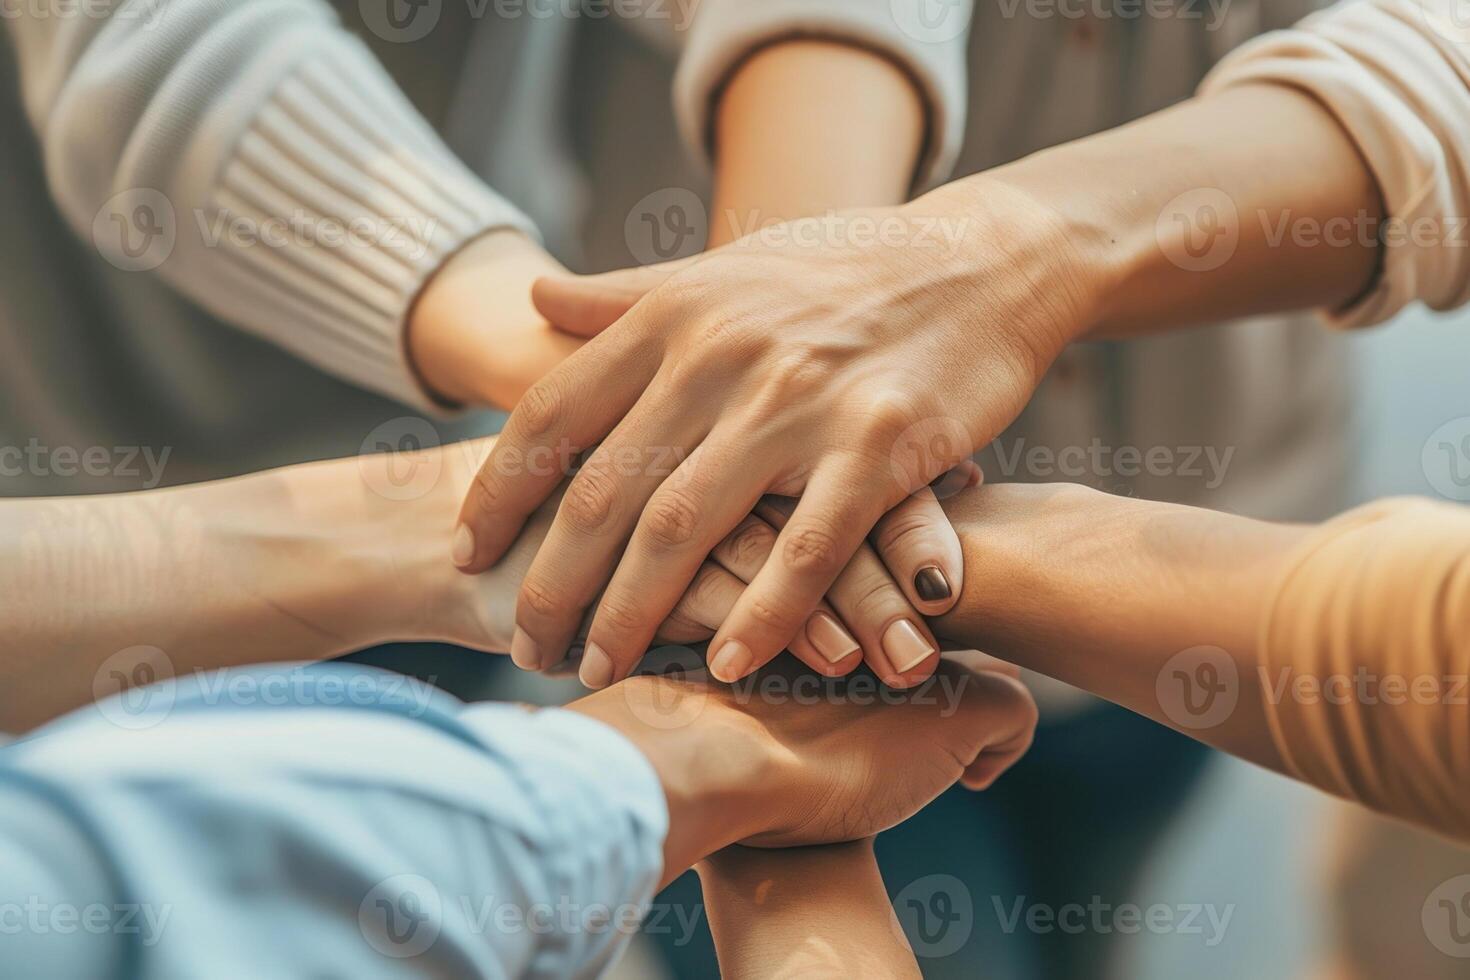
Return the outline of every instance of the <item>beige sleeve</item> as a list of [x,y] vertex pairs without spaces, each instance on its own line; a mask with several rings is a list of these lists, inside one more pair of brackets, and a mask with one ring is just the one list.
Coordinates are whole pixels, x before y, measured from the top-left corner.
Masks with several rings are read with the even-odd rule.
[[1284,573],[1263,623],[1260,650],[1261,685],[1272,736],[1290,774],[1324,790],[1461,840],[1470,840],[1470,630],[1470,509],[1418,499],[1393,499],[1364,506],[1329,522],[1307,539]]
[[1352,138],[1372,172],[1382,196],[1386,219],[1380,226],[1355,219],[1351,230],[1337,229],[1331,233],[1378,237],[1382,244],[1383,266],[1371,289],[1345,309],[1323,312],[1328,323],[1343,328],[1381,323],[1416,299],[1436,310],[1448,310],[1470,303],[1470,58],[1470,26],[1460,0],[1341,0],[1290,29],[1266,34],[1234,50],[1206,78],[1200,91],[1208,93],[1236,84],[1267,82],[1288,85],[1311,94],[1331,112]]

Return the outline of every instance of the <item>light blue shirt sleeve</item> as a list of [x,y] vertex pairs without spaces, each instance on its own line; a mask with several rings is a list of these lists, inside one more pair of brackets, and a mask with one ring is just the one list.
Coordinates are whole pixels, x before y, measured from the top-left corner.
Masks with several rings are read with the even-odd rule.
[[426,685],[358,665],[266,666],[200,675],[130,692],[78,711],[0,750],[0,977],[585,977],[599,975],[636,931],[659,879],[668,812],[660,783],[646,759],[616,731],[573,712],[461,703]]

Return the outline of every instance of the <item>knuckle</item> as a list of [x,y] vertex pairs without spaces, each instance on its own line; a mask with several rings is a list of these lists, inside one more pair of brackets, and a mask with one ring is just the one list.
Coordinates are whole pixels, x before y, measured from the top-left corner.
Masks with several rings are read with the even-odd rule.
[[646,627],[646,617],[636,604],[630,604],[621,599],[605,597],[599,606],[596,617],[599,628],[621,634],[636,633]]
[[748,608],[748,613],[751,619],[764,629],[776,632],[788,631],[793,633],[798,625],[797,618],[788,606],[767,596],[757,596],[752,598]]
[[873,574],[856,581],[852,586],[852,601],[848,604],[854,619],[867,623],[879,624],[897,609],[907,606],[906,602],[893,583],[881,575]]
[[836,535],[824,525],[810,521],[796,527],[788,527],[783,546],[783,559],[787,567],[798,573],[816,576],[834,574],[840,569],[845,557],[841,553]]
[[518,603],[519,608],[541,618],[555,618],[565,610],[565,603],[561,593],[541,582],[528,578],[523,583],[519,592]]
[[475,509],[482,513],[494,513],[502,510],[506,497],[506,490],[504,481],[488,464],[477,471],[472,487]]
[[692,539],[699,524],[699,509],[691,494],[685,489],[664,489],[655,494],[649,501],[643,518],[646,532],[655,545],[662,548],[676,548],[687,543]]
[[554,374],[543,379],[529,389],[517,404],[514,413],[520,420],[522,433],[532,436],[544,435],[558,425],[565,411],[565,398],[558,376]]
[[722,542],[720,556],[739,568],[760,568],[773,548],[776,538],[775,532],[770,526],[755,518],[747,518]]
[[561,505],[560,514],[577,529],[586,533],[594,533],[604,527],[612,516],[617,497],[614,474],[604,467],[588,465],[569,484]]
[[892,512],[880,525],[875,536],[875,542],[881,555],[887,560],[904,561],[914,558],[932,543],[931,536],[933,529],[928,515],[916,507],[905,507],[897,512]]

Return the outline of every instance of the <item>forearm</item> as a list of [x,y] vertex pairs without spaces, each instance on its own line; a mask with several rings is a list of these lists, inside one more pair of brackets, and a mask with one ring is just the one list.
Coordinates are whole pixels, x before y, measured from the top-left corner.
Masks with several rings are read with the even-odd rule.
[[[738,69],[718,102],[715,124],[715,187],[709,245],[722,245],[774,222],[846,208],[901,203],[912,185],[926,130],[925,108],[916,84],[894,61],[854,45],[835,41],[802,40],[779,43],[757,52]],[[862,106],[862,112],[845,112],[844,106]]]
[[[967,575],[957,610],[935,623],[936,632],[959,645],[977,648],[1091,692],[1225,750],[1270,767],[1280,769],[1260,695],[1258,633],[1271,585],[1306,529],[1260,522],[1205,510],[1118,497],[1066,484],[1043,486],[999,485],[961,494],[945,503],[964,545]],[[1183,700],[1207,694],[1188,684],[1231,677],[1230,710],[1194,713],[1199,702]]]
[[699,867],[707,914],[716,945],[722,975],[728,978],[791,978],[809,976],[880,977],[919,977],[920,973],[891,907],[869,840],[772,852],[735,846],[717,854]]
[[[0,729],[23,730],[94,697],[94,675],[114,654],[137,647],[158,648],[176,673],[270,660],[320,659],[393,638],[411,639],[454,617],[431,607],[431,596],[445,592],[429,585],[458,578],[446,568],[453,511],[467,479],[444,476],[426,495],[390,500],[389,457],[361,457],[293,467],[210,484],[133,494],[10,501],[0,505],[0,575],[7,630],[0,642]],[[452,448],[441,458],[452,465]]]
[[1018,241],[1049,234],[1066,262],[1058,277],[1038,288],[1074,290],[1083,299],[1066,338],[1137,333],[1253,314],[1313,307],[1338,308],[1368,288],[1379,260],[1376,235],[1384,211],[1371,173],[1337,120],[1310,97],[1283,85],[1258,84],[1193,99],[1123,127],[1045,151],[940,189],[913,204],[924,213],[983,215],[1000,195],[1027,200],[1041,220],[1011,233]]

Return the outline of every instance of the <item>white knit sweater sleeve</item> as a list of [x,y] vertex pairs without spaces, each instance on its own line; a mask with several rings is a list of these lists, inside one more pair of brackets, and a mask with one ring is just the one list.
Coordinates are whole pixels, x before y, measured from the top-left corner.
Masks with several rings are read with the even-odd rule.
[[1344,0],[1288,30],[1267,34],[1239,48],[1220,63],[1202,85],[1205,93],[1228,86],[1262,81],[1293,86],[1312,95],[1333,113],[1354,141],[1377,181],[1388,219],[1380,233],[1384,258],[1382,271],[1370,291],[1346,309],[1328,312],[1326,320],[1341,327],[1380,323],[1416,299],[1439,311],[1470,303],[1470,63],[1470,7],[1462,0]]
[[701,161],[709,157],[712,109],[723,84],[750,54],[764,46],[791,38],[810,37],[849,41],[885,55],[909,73],[923,94],[929,118],[929,139],[918,169],[916,187],[925,187],[946,179],[954,165],[964,136],[967,88],[967,47],[974,0],[700,0],[683,34],[684,44],[675,85],[675,108],[682,136]]
[[323,0],[114,0],[107,4],[61,5],[19,5],[3,22],[16,50],[26,111],[39,137],[49,186],[67,219],[115,265],[142,275],[157,274],[216,316],[275,343],[342,378],[416,407],[432,407],[407,362],[403,343],[405,314],[420,287],[443,259],[470,238],[497,225],[530,229],[529,221],[464,167],[416,112],[366,48],[346,31]]

